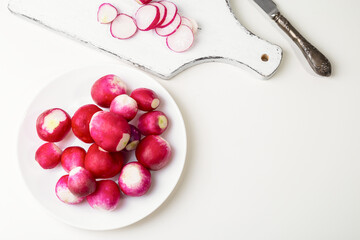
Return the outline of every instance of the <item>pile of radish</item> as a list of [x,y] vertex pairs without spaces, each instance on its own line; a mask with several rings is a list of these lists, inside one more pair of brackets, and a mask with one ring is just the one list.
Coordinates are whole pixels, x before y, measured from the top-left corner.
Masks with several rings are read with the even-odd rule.
[[[165,113],[157,110],[160,103],[159,97],[153,90],[146,88],[137,88],[130,93],[124,81],[116,75],[110,74],[102,77],[95,81],[91,88],[91,96],[95,104],[91,103],[79,107],[71,117],[67,112],[59,108],[54,108],[46,110],[38,116],[36,123],[37,134],[45,142],[36,150],[35,159],[43,169],[51,169],[60,165],[65,172],[55,185],[55,192],[58,199],[67,204],[77,204],[86,200],[92,208],[110,211],[116,209],[121,199],[121,192],[128,196],[138,197],[147,193],[151,185],[151,172],[160,170],[169,163],[171,155],[171,148],[168,142],[160,135],[167,129],[169,120]],[[88,149],[78,146],[69,146],[62,150],[56,143],[61,141],[72,132],[76,138],[89,145]],[[126,157],[133,152],[137,160],[128,163]]]
[[98,22],[105,24],[110,24],[110,30],[112,37],[120,39],[128,39],[135,35],[138,30],[143,31],[148,31],[152,30],[156,32],[156,34],[162,37],[166,37],[166,44],[169,49],[178,53],[187,51],[192,45],[194,41],[194,36],[198,28],[197,23],[193,20],[180,15],[177,5],[172,2],[164,0],[162,1],[140,0],[135,0],[141,5],[132,16],[124,13],[120,13],[116,7],[109,3],[104,3],[99,6],[97,17]]

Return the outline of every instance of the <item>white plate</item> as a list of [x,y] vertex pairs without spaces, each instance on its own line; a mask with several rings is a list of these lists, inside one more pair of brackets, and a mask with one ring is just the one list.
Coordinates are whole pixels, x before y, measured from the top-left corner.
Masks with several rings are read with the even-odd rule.
[[[18,146],[18,159],[22,175],[29,189],[38,201],[57,218],[73,226],[85,229],[98,230],[107,230],[123,227],[139,221],[151,213],[163,203],[173,190],[179,180],[185,162],[186,150],[186,131],[181,113],[175,102],[166,90],[155,80],[144,73],[131,68],[114,65],[83,68],[69,72],[53,80],[43,89],[39,93],[30,105],[19,131]],[[158,109],[166,113],[169,118],[169,126],[162,136],[170,143],[173,152],[172,159],[166,167],[156,172],[152,172],[153,183],[148,193],[141,197],[131,197],[123,196],[121,203],[117,209],[111,212],[104,212],[93,209],[85,201],[78,205],[67,205],[58,200],[54,192],[55,185],[60,176],[67,174],[60,165],[53,169],[49,170],[42,169],[35,160],[34,156],[37,149],[44,142],[37,136],[35,125],[36,119],[40,113],[49,108],[60,107],[72,115],[81,105],[93,103],[90,93],[91,86],[97,79],[106,74],[115,74],[119,76],[127,83],[129,90],[141,87],[146,87],[154,90],[159,96],[161,103]],[[68,146],[81,146],[86,149],[91,145],[80,142],[71,132],[63,141],[59,142],[59,146],[63,149]],[[135,160],[134,152],[130,156],[130,161]]]

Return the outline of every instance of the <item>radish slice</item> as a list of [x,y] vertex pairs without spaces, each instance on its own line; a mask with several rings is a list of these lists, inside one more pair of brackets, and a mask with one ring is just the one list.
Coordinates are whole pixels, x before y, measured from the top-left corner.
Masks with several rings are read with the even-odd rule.
[[138,9],[135,15],[136,23],[139,30],[143,31],[147,31],[153,29],[157,24],[159,20],[160,16],[159,9],[157,6],[151,5],[144,5]]
[[177,7],[174,3],[167,1],[160,1],[161,4],[164,5],[167,10],[166,18],[165,19],[161,25],[157,27],[165,27],[169,25],[175,18],[178,12],[178,8]]
[[137,27],[133,18],[132,17],[125,14],[119,14],[114,20],[111,24],[110,29],[111,34],[114,38],[123,39],[127,39],[133,36],[137,31]]
[[103,23],[101,24],[106,24],[111,22],[117,17],[118,13],[117,9],[111,4],[107,3],[104,3],[100,5],[98,10],[97,17],[98,22]]
[[181,20],[182,20],[180,15],[178,13],[175,18],[170,25],[167,26],[162,28],[159,27],[155,29],[156,33],[160,36],[161,36],[165,37],[170,35],[174,33],[178,29],[181,24]]
[[167,13],[167,9],[164,5],[159,2],[154,2],[149,4],[157,7],[158,7],[160,16],[159,15],[159,20],[156,26],[157,28],[157,26],[161,26],[162,24],[165,20]]
[[192,31],[188,26],[184,25],[180,25],[176,32],[166,38],[166,41],[168,48],[175,52],[179,52],[177,53],[183,52],[187,50],[192,46],[194,39],[194,35]]
[[136,0],[136,2],[142,5],[150,3],[152,0]]
[[189,27],[190,27],[194,34],[197,32],[198,26],[195,20],[191,19],[187,17],[182,16],[182,24],[187,25]]

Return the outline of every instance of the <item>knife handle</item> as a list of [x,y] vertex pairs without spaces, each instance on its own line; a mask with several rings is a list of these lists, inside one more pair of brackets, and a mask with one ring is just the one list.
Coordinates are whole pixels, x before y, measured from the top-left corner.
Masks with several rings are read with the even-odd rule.
[[290,23],[284,16],[278,13],[273,16],[274,20],[280,27],[296,44],[301,50],[303,54],[314,71],[318,74],[322,76],[331,76],[331,65],[328,59],[316,48],[303,37]]

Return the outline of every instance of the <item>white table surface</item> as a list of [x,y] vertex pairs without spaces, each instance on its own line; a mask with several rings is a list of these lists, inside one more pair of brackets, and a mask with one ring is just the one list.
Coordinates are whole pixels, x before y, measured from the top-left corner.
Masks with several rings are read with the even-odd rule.
[[31,195],[21,177],[16,158],[17,129],[29,104],[39,90],[55,76],[79,67],[108,63],[127,65],[108,55],[95,50],[12,14],[7,9],[7,1],[1,0],[0,5],[0,51],[1,145],[0,204],[0,239],[158,239],[264,239],[268,240],[341,239],[360,239],[360,80],[358,75],[360,50],[360,2],[353,0],[330,0],[276,1],[281,11],[303,35],[326,55],[333,64],[333,75],[329,78],[319,77],[313,74],[296,47],[259,9],[251,0],[231,1],[235,13],[242,24],[255,34],[282,47],[284,52],[283,62],[274,76],[268,80],[257,79],[255,75],[237,67],[220,63],[207,63],[190,68],[169,81],[156,78],[170,93],[177,102],[183,114],[188,133],[188,152],[184,171],[176,188],[164,204],[152,214],[139,222],[118,230],[96,232],[77,229],[59,221],[49,214]]

